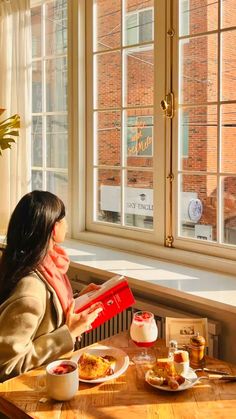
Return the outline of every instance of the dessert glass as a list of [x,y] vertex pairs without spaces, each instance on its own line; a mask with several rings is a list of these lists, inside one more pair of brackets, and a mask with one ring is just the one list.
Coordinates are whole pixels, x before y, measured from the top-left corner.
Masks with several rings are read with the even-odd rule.
[[133,357],[133,362],[141,364],[146,364],[155,363],[156,359],[155,355],[151,353],[148,353],[148,348],[154,345],[158,335],[158,331],[155,319],[153,313],[146,311],[139,311],[134,314],[132,322],[130,329],[130,336],[133,341],[137,346],[142,348],[142,352],[139,354]]

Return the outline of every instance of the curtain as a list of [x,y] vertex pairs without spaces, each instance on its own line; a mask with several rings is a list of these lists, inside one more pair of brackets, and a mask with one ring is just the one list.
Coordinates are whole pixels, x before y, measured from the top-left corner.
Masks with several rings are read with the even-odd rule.
[[30,147],[31,125],[31,33],[30,0],[0,0],[0,108],[5,108],[6,112],[3,115],[4,119],[14,114],[19,113],[21,122],[20,135],[10,150],[4,150],[2,156],[0,156],[0,234],[3,234],[6,230],[10,215],[19,199],[30,189]]

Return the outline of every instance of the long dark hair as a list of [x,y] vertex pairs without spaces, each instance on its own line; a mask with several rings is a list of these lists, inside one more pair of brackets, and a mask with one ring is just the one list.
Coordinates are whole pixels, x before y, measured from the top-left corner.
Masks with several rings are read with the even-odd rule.
[[37,267],[46,255],[54,226],[56,222],[61,220],[65,215],[65,207],[63,202],[55,195],[49,192],[36,190],[23,196],[12,213],[9,224],[7,234],[7,243],[3,253],[0,265],[0,304],[6,299],[19,280],[37,268]]

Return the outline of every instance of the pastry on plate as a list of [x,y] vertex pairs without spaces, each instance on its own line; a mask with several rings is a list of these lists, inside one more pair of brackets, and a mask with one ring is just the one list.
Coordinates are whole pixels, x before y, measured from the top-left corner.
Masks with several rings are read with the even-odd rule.
[[92,380],[104,377],[110,375],[114,373],[115,362],[116,362],[115,358],[109,355],[102,356],[98,356],[94,355],[84,352],[80,357],[78,362],[79,372],[79,378],[86,380]]
[[158,377],[163,377],[166,381],[167,383],[167,379],[170,377],[174,377],[176,374],[176,372],[174,364],[169,358],[160,358],[162,359],[157,359],[157,361],[154,367],[153,368],[154,374]]
[[158,359],[154,367],[150,370],[149,371],[148,378],[148,382],[154,385],[161,386],[167,386],[171,389],[172,389],[176,390],[179,386],[185,382],[185,378],[177,374],[173,361],[167,358],[162,358],[164,359]]

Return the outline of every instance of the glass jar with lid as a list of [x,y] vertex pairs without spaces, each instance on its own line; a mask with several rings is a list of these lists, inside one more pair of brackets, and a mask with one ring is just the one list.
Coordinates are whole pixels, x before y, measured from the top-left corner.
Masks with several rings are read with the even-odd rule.
[[189,349],[190,351],[190,366],[193,368],[203,368],[205,364],[205,339],[202,335],[201,337],[198,331],[195,335],[191,336],[190,341]]

